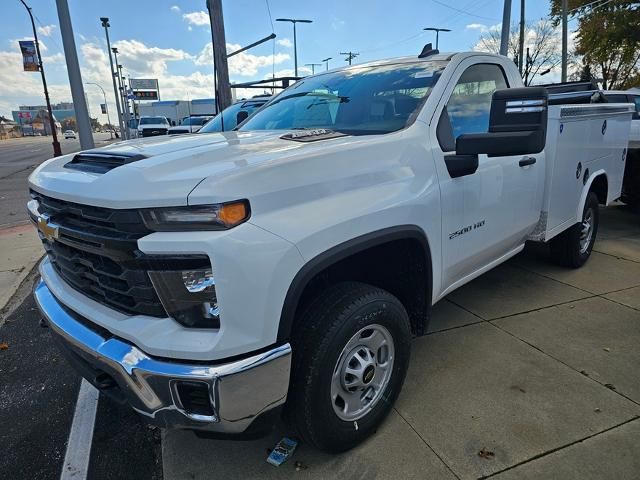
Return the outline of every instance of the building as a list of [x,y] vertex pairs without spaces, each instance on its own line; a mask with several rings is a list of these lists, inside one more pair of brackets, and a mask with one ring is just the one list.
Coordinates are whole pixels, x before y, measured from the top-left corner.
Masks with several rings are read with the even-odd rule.
[[16,132],[15,128],[17,125],[17,123],[0,115],[0,139],[8,138],[14,136],[19,136],[19,133]]
[[[29,135],[38,134],[48,135],[51,133],[48,118],[48,111],[46,105],[37,105],[33,106],[25,105],[20,105],[17,110],[12,111],[13,120],[21,127],[25,134]],[[62,102],[57,104],[52,104],[52,112],[57,129],[60,130],[60,121],[70,118],[75,118],[75,112],[73,103],[69,102]]]

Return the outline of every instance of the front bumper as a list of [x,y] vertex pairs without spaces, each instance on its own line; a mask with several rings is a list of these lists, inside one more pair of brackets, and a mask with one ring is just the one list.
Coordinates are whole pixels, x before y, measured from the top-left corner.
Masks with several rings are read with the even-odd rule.
[[[287,395],[291,361],[291,346],[286,344],[262,353],[226,363],[208,365],[203,362],[190,363],[150,357],[136,347],[114,336],[71,311],[57,300],[43,281],[39,280],[34,289],[34,296],[37,304],[67,356],[84,377],[100,390],[123,402],[128,402],[134,410],[146,417],[149,423],[166,428],[186,428],[228,434],[239,434],[248,430],[256,418],[284,404]],[[207,393],[210,410],[204,414],[202,408],[192,409],[193,401],[186,398],[186,392],[195,385]]]

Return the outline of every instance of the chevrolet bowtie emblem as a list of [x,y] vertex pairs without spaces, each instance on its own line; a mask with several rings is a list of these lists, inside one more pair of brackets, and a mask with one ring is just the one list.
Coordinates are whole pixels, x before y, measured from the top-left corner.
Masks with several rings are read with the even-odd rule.
[[53,241],[58,239],[59,233],[59,227],[56,223],[51,222],[48,215],[39,215],[37,225],[39,231],[41,232],[48,241]]

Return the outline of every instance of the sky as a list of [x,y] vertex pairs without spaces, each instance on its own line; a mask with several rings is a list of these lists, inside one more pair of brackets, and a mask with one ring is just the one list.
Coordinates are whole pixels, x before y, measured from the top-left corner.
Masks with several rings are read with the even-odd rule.
[[[473,49],[481,33],[487,29],[499,27],[502,16],[503,0],[327,0],[320,1],[261,0],[223,0],[227,47],[230,52],[275,32],[278,38],[229,59],[231,82],[244,82],[266,78],[275,72],[276,76],[293,74],[293,25],[274,21],[281,17],[311,19],[312,24],[298,24],[297,35],[299,74],[309,74],[311,69],[303,65],[331,57],[329,68],[346,65],[342,51],[360,52],[355,63],[390,57],[418,54],[426,43],[435,41],[434,33],[422,31],[424,27],[450,28],[453,32],[440,34],[440,51],[464,51]],[[68,0],[83,81],[98,83],[104,88],[111,113],[115,111],[105,36],[99,17],[110,17],[110,42],[119,49],[119,61],[123,66],[125,75],[134,78],[158,78],[162,100],[213,98],[211,35],[205,0]],[[36,105],[45,104],[39,72],[23,72],[18,40],[33,38],[29,17],[19,0],[2,0],[2,15],[0,19],[0,115],[8,116],[19,104]],[[51,100],[55,103],[71,100],[55,0],[27,0],[34,13]],[[103,103],[102,94],[96,85],[84,85],[91,115],[106,123],[106,116],[99,115],[99,104]],[[549,0],[527,0],[526,21],[535,21],[548,14]],[[520,2],[513,1],[512,21],[518,21]],[[239,96],[261,93],[244,91]]]

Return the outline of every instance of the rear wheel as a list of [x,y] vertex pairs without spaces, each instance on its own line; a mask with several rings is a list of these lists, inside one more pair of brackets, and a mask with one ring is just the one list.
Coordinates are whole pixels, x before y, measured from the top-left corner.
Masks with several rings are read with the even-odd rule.
[[551,240],[550,244],[552,261],[560,265],[575,268],[581,267],[587,260],[591,254],[596,237],[599,221],[599,209],[598,198],[594,192],[589,192],[585,204],[583,211],[582,220]]
[[307,306],[302,315],[300,326],[293,339],[293,362],[292,379],[287,408],[288,418],[303,440],[324,451],[339,452],[352,448],[373,433],[389,412],[402,387],[409,360],[411,332],[408,316],[402,304],[390,293],[369,285],[352,282],[345,282],[330,287]]

